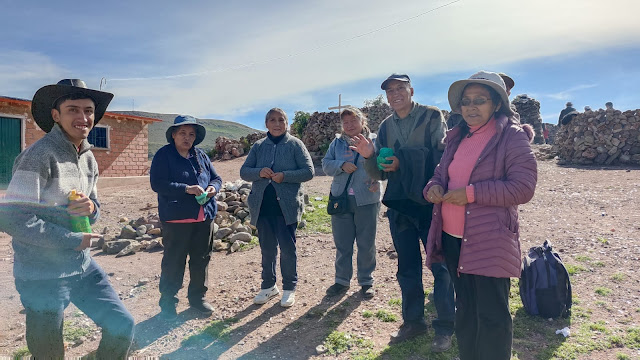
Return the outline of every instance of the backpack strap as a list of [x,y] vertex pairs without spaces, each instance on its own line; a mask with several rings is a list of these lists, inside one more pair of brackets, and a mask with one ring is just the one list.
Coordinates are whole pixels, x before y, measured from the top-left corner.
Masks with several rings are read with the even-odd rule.
[[567,270],[565,266],[562,266],[562,269],[566,276],[567,281],[568,289],[565,301],[566,307],[566,308],[562,315],[563,318],[567,318],[571,315],[572,299],[572,290],[570,278]]

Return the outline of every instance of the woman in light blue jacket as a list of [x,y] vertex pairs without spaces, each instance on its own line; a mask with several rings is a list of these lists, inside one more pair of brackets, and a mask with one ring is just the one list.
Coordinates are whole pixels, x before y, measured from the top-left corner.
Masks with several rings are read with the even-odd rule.
[[342,133],[336,135],[322,161],[323,171],[328,175],[333,177],[331,192],[335,197],[341,195],[343,191],[348,191],[348,212],[331,216],[333,237],[336,246],[335,283],[327,289],[327,295],[334,296],[343,294],[348,290],[353,272],[352,265],[353,245],[355,240],[358,248],[357,255],[357,279],[361,288],[360,292],[362,297],[368,299],[372,298],[374,294],[372,273],[376,266],[376,250],[375,241],[377,222],[381,196],[379,181],[371,179],[367,174],[364,167],[365,159],[349,148],[353,136],[362,134],[368,137],[370,132],[367,126],[367,119],[359,109],[353,107],[349,107],[341,112]]

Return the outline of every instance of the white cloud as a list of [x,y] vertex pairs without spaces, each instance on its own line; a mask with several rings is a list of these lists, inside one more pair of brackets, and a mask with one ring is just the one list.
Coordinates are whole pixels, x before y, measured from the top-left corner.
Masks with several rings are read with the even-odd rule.
[[[616,46],[637,42],[640,26],[636,19],[640,4],[634,0],[541,0],[526,3],[510,0],[464,0],[408,21],[350,41],[344,41],[446,4],[450,0],[390,2],[386,0],[328,1],[322,2],[238,2],[224,5],[204,1],[182,14],[175,10],[178,23],[168,23],[167,30],[159,34],[137,31],[131,34],[133,43],[148,46],[148,58],[136,61],[136,66],[122,65],[110,78],[106,89],[117,94],[111,109],[129,109],[133,98],[138,110],[192,114],[198,116],[215,113],[224,119],[286,102],[307,110],[318,109],[318,99],[311,94],[320,89],[338,89],[354,82],[383,78],[396,70],[419,76],[463,71],[474,72],[480,68],[495,69],[500,65],[521,60],[551,56],[561,56],[598,47]],[[163,12],[162,6],[150,7],[147,19],[120,12],[119,24],[139,23],[154,20],[154,12]],[[138,78],[142,72],[145,77],[199,73],[199,75],[160,79],[119,81],[114,78]],[[64,72],[61,65],[49,64],[38,84],[48,83],[42,79]],[[0,67],[0,83],[14,70]],[[380,91],[376,88],[362,96],[374,98]],[[566,96],[562,92],[551,95]],[[94,74],[97,79],[105,74]]]
[[[241,23],[243,27],[256,27],[253,31],[231,32],[192,53],[194,63],[200,63],[188,73],[206,72],[198,76],[161,80],[151,80],[110,83],[118,95],[135,97],[140,106],[154,111],[191,112],[196,114],[217,113],[229,116],[246,112],[275,100],[295,102],[302,95],[306,106],[313,102],[307,94],[315,90],[370,78],[381,78],[393,71],[406,71],[414,76],[490,67],[519,60],[581,51],[591,46],[615,45],[632,41],[640,28],[633,15],[640,6],[630,1],[617,1],[616,22],[603,14],[613,11],[611,2],[573,0],[560,2],[547,0],[525,3],[504,0],[488,1],[463,1],[353,41],[341,41],[403,19],[447,3],[447,1],[390,3],[386,1],[348,2],[341,8],[336,7],[337,1],[325,3],[319,7],[310,6],[302,13],[299,5],[272,9],[264,8],[259,13],[247,11]],[[200,33],[214,33],[216,20],[201,24]],[[569,92],[587,88],[581,87],[550,95],[564,98]],[[234,69],[229,68],[252,63],[256,65]],[[265,32],[255,32],[263,26]],[[256,36],[245,37],[249,32]]]
[[580,84],[582,85],[577,85],[565,90],[555,93],[548,94],[544,94],[541,96],[551,98],[557,100],[568,100],[574,97],[574,93],[578,91],[593,88],[597,86],[597,84]]
[[30,99],[38,88],[46,84],[55,83],[69,73],[66,69],[56,64],[53,59],[45,55],[38,53],[16,50],[10,50],[6,51],[0,51],[0,95]]

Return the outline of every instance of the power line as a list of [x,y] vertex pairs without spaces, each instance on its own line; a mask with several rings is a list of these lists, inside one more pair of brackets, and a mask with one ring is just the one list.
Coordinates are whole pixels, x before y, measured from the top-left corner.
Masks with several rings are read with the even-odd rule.
[[297,57],[302,55],[322,49],[358,39],[381,31],[391,27],[396,26],[402,23],[410,21],[435,11],[449,6],[463,0],[455,0],[450,2],[418,14],[395,22],[375,29],[367,32],[363,33],[341,40],[321,45],[308,49],[282,56],[267,59],[260,61],[255,61],[239,65],[210,70],[199,72],[171,75],[147,77],[119,78],[109,79],[109,81],[124,81],[147,80],[157,80],[181,78],[216,73],[220,73],[264,64],[285,59]]

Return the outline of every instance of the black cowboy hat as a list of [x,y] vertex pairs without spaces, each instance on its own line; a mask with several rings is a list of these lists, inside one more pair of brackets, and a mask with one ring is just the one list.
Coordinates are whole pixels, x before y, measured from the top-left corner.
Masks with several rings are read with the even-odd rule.
[[110,93],[87,88],[85,82],[79,79],[64,79],[53,85],[47,85],[41,88],[35,93],[32,101],[31,110],[34,120],[42,130],[48,133],[53,128],[54,122],[51,112],[57,100],[64,96],[78,93],[86,95],[94,101],[95,107],[95,113],[94,126],[100,121],[114,95]]

